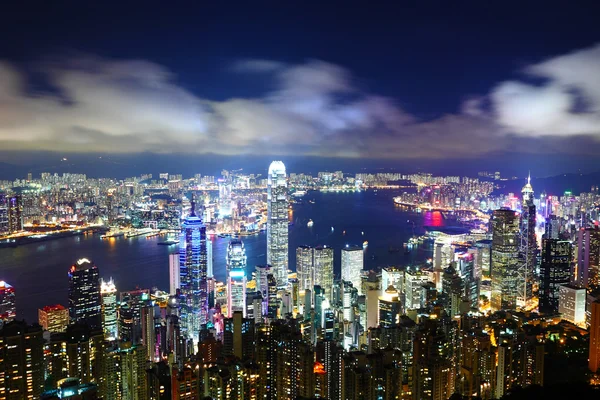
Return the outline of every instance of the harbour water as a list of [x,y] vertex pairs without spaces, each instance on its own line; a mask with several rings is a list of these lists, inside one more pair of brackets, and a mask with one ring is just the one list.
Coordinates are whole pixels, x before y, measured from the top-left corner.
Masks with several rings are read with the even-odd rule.
[[[67,306],[68,279],[66,270],[79,258],[89,258],[97,265],[103,278],[113,278],[119,290],[156,287],[165,291],[169,288],[168,254],[177,251],[177,245],[165,246],[156,245],[165,238],[155,237],[147,238],[143,236],[102,240],[99,234],[89,234],[11,248],[0,249],[0,280],[5,280],[16,289],[17,317],[33,322],[37,320],[37,309],[47,305],[59,303]],[[347,244],[359,245],[368,240],[365,255],[365,270],[388,265],[410,265],[422,263],[431,256],[431,249],[426,246],[421,246],[406,255],[402,245],[414,235],[423,234],[423,226],[444,226],[447,222],[440,212],[428,212],[418,213],[395,205],[392,198],[400,193],[393,190],[369,191],[364,192],[338,193],[308,192],[300,203],[293,206],[289,236],[289,266],[295,271],[295,248],[301,245],[328,245],[334,248],[335,275],[340,275],[340,249]],[[249,274],[258,265],[266,263],[266,233],[242,238],[246,247]],[[216,280],[223,280],[225,276],[225,255],[229,239],[213,237],[213,267]],[[311,218],[314,223],[311,228],[306,225]]]

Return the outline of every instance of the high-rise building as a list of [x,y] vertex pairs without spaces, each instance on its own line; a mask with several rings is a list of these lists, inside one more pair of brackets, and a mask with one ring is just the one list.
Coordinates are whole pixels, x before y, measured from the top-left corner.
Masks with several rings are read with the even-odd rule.
[[515,309],[517,305],[517,298],[519,295],[520,281],[524,281],[524,276],[519,258],[519,217],[517,213],[507,208],[501,208],[493,212],[492,221],[492,258],[491,263],[492,293],[491,306],[493,310],[511,309]]
[[558,311],[563,319],[581,327],[585,327],[586,323],[586,312],[587,292],[585,288],[584,288],[569,284],[558,286]]
[[58,305],[46,306],[38,310],[38,317],[40,326],[46,331],[53,333],[63,332],[66,331],[69,321],[69,311],[64,306],[57,304]]
[[68,274],[69,278],[69,313],[70,323],[85,323],[92,327],[101,328],[101,309],[100,286],[100,281],[98,268],[88,259],[82,258],[77,261],[70,269]]
[[287,286],[288,282],[288,232],[289,228],[288,217],[288,205],[287,190],[286,171],[283,162],[279,161],[274,161],[269,165],[267,187],[267,263],[273,268],[273,272],[277,281],[278,287],[283,288]]
[[0,326],[4,321],[4,323],[9,322],[15,319],[16,312],[15,290],[11,285],[4,281],[0,281]]
[[243,316],[246,317],[247,310],[246,309],[246,286],[247,282],[245,269],[241,268],[233,268],[228,271],[227,288],[228,302],[227,307],[228,315],[230,319],[234,312],[238,311],[243,313]]
[[179,253],[173,253],[169,255],[169,295],[175,295],[180,286],[180,279],[179,260],[180,256]]
[[179,244],[180,268],[180,314],[182,333],[189,339],[198,340],[198,334],[202,326],[208,323],[208,289],[207,264],[206,228],[201,218],[196,215],[195,208],[195,203],[192,198],[190,214],[183,223]]
[[600,286],[600,229],[597,227],[588,227],[579,229],[577,240],[577,255],[575,283],[586,288],[595,288]]
[[358,289],[359,295],[363,295],[361,288],[361,276],[364,265],[364,249],[360,246],[347,246],[341,249],[341,274],[342,280],[352,282],[353,286]]
[[319,285],[325,292],[327,298],[331,298],[333,282],[333,261],[334,253],[332,248],[327,246],[316,246],[314,250],[313,266],[315,277],[315,285]]
[[9,225],[8,220],[9,222],[8,213],[8,200],[5,194],[0,194],[0,235],[3,235],[9,233]]
[[39,325],[29,326],[23,321],[13,321],[4,325],[0,330],[0,399],[15,400],[27,399],[36,400],[40,398],[42,392],[44,379],[43,331]]
[[246,269],[247,261],[246,253],[244,245],[241,240],[231,240],[228,246],[226,258],[226,263],[227,271],[234,269]]
[[101,311],[102,313],[102,326],[104,334],[108,341],[118,338],[118,328],[117,305],[116,295],[117,291],[116,287],[112,279],[108,281],[101,280],[100,293],[102,301]]
[[559,304],[559,286],[571,283],[571,265],[573,254],[571,242],[554,239],[543,238],[542,243],[539,290],[539,308],[540,312],[549,313],[553,314],[558,312]]
[[597,373],[600,368],[600,301],[597,300],[591,303],[591,322],[589,330],[590,339],[589,350],[589,368],[592,373]]
[[398,291],[393,286],[389,286],[379,299],[379,325],[384,328],[388,328],[396,326],[398,324],[401,313],[401,304]]
[[146,392],[146,351],[144,346],[134,346],[129,342],[125,342],[120,344],[118,348],[113,349],[107,353],[104,363],[104,374],[106,381],[106,391],[103,398],[107,400],[128,399],[136,399],[143,400],[147,399]]
[[297,277],[299,284],[299,290],[313,290],[315,279],[315,274],[313,261],[314,253],[314,248],[307,246],[299,246],[296,250],[296,267]]
[[520,242],[520,275],[518,281],[518,292],[517,299],[518,305],[524,307],[528,305],[532,298],[533,283],[536,267],[538,250],[535,230],[536,224],[536,208],[534,204],[534,192],[530,182],[530,177],[528,177],[528,181],[522,189],[522,212],[520,218],[520,232],[519,236]]
[[22,199],[21,195],[16,195],[8,198],[7,211],[8,209],[8,224],[9,232],[15,232],[23,230],[23,221],[22,214],[23,208]]

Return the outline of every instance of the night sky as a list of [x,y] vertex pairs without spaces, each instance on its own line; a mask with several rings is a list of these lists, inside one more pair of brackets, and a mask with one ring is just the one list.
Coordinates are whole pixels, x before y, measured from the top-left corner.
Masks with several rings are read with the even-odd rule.
[[420,169],[504,169],[513,174],[529,169],[539,176],[562,172],[597,170],[595,158],[600,148],[600,4],[593,2],[488,2],[227,2],[227,8],[211,2],[173,6],[166,2],[106,2],[92,6],[78,2],[44,2],[3,5],[0,29],[0,162],[5,176],[15,164],[32,170],[56,167],[64,156],[80,164],[94,160],[97,174],[110,171],[106,160],[112,158],[120,170],[135,170],[160,163],[200,171],[220,168],[219,163],[246,168],[272,158],[281,158],[299,167],[378,166]]

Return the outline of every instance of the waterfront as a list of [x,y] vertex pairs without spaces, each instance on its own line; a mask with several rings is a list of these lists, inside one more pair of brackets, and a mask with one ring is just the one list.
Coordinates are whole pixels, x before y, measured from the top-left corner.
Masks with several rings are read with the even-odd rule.
[[[177,246],[157,246],[158,242],[165,238],[155,237],[147,238],[143,236],[102,240],[99,234],[70,237],[12,248],[0,249],[0,280],[5,280],[15,287],[17,299],[17,317],[37,322],[37,309],[46,305],[57,303],[67,306],[68,277],[67,272],[69,266],[79,258],[87,257],[97,265],[103,278],[113,278],[119,290],[156,287],[168,291],[168,254],[177,250]],[[340,269],[340,249],[347,244],[361,244],[368,240],[368,246],[365,253],[365,269],[388,265],[402,265],[422,263],[431,256],[429,249],[423,246],[416,249],[408,255],[404,254],[402,246],[412,235],[423,233],[423,225],[444,226],[445,220],[440,212],[419,214],[395,205],[392,198],[400,193],[395,190],[370,191],[349,193],[331,193],[309,192],[302,203],[294,205],[291,217],[293,224],[289,230],[290,268],[295,271],[295,248],[300,245],[327,245],[335,248],[334,264],[336,277]],[[248,272],[253,271],[255,264],[266,264],[266,234],[243,237],[248,258]],[[225,255],[229,239],[213,237],[213,260],[215,278],[222,281],[225,276]],[[310,228],[306,226],[310,218],[315,224]]]

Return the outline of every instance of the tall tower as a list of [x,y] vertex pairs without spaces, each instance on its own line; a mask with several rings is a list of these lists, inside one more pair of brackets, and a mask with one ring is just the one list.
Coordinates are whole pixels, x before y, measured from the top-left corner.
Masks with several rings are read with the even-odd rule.
[[198,340],[198,333],[203,325],[207,324],[208,310],[207,252],[206,241],[206,228],[201,218],[196,215],[195,208],[195,203],[192,197],[190,214],[184,221],[180,235],[179,252],[180,287],[181,323],[182,333],[189,339]]
[[279,161],[274,161],[269,165],[268,176],[267,201],[268,205],[267,228],[267,264],[271,265],[279,288],[287,287],[288,281],[287,273],[288,269],[288,205],[287,192],[286,171],[283,162]]
[[514,211],[507,208],[501,208],[493,212],[492,221],[492,252],[491,259],[492,293],[491,306],[493,310],[511,309],[515,309],[521,280],[519,253],[519,221],[518,214]]
[[228,315],[230,319],[234,312],[238,311],[242,312],[244,317],[246,316],[246,255],[244,246],[242,240],[232,240],[229,244],[226,258],[227,264],[227,277]]
[[69,316],[71,323],[85,323],[92,327],[98,328],[101,327],[101,310],[100,281],[98,268],[88,259],[82,258],[77,261],[70,269],[68,274],[69,278]]
[[570,241],[561,241],[557,239],[545,238],[542,241],[539,290],[539,311],[545,313],[554,314],[558,312],[559,306],[559,290],[561,285],[569,284],[571,280],[571,264],[573,253],[573,247]]
[[314,248],[304,245],[298,247],[296,250],[296,266],[297,276],[299,283],[299,290],[313,290],[315,282],[315,274],[313,260]]
[[530,176],[528,176],[527,183],[522,189],[522,211],[520,221],[520,248],[519,252],[520,262],[519,293],[517,297],[518,306],[526,306],[532,295],[532,290],[538,250],[535,230],[536,224],[536,208],[533,202],[534,198],[534,192],[530,182]]
[[15,293],[14,289],[11,285],[4,281],[0,281],[0,327],[4,323],[10,322],[15,319],[16,314],[16,310]]
[[313,264],[315,280],[315,285],[320,285],[322,289],[324,289],[326,294],[326,298],[331,299],[332,295],[333,279],[333,260],[334,256],[332,248],[327,246],[317,246],[314,250],[314,264]]
[[118,338],[118,328],[117,307],[116,294],[117,290],[112,278],[108,281],[101,280],[100,291],[102,302],[102,325],[105,336],[106,339],[111,340]]
[[21,195],[11,196],[8,200],[8,228],[10,233],[19,231],[23,229],[23,225],[22,214],[23,208],[22,199]]
[[351,282],[358,291],[360,296],[362,294],[361,283],[361,274],[363,270],[364,260],[364,249],[360,246],[347,246],[341,250],[341,272],[342,280]]

